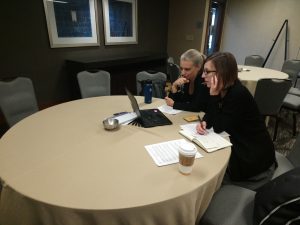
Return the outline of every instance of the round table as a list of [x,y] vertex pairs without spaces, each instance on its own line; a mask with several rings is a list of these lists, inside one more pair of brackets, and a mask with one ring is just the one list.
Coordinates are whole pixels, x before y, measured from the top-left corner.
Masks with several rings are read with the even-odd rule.
[[256,87],[257,81],[261,79],[267,78],[278,79],[288,79],[289,75],[285,73],[280,71],[267,68],[255,67],[254,66],[238,65],[239,70],[238,75],[238,77],[244,85],[248,88],[250,92],[254,95]]
[[[143,146],[183,138],[178,132],[181,124],[185,124],[183,117],[193,113],[189,112],[183,112],[176,115],[167,115],[174,125],[149,128],[143,128],[130,125],[126,125],[115,131],[107,131],[103,129],[102,120],[117,112],[132,110],[127,96],[104,96],[72,101],[43,110],[24,119],[11,128],[0,140],[0,177],[5,183],[1,194],[0,215],[0,224],[12,225],[19,224],[29,224],[33,225],[46,224],[80,225],[85,224],[173,224],[195,224],[200,218],[206,209],[214,192],[219,188],[230,156],[230,147],[210,154],[198,149],[204,157],[196,160],[192,174],[187,177],[179,173],[177,164],[161,167],[157,167]],[[164,100],[154,98],[152,104],[143,104],[143,97],[136,97],[141,108],[153,108],[163,104]]]

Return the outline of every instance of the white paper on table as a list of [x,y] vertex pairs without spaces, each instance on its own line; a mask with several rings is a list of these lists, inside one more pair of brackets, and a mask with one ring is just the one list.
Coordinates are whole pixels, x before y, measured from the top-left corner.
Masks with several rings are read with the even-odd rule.
[[158,108],[161,112],[174,115],[174,114],[178,114],[179,113],[183,111],[181,110],[172,109],[174,108],[165,104],[158,107]]
[[126,125],[133,121],[133,120],[137,118],[137,116],[135,112],[127,112],[129,113],[125,113],[121,115],[111,117],[118,120],[119,122],[119,124]]
[[[154,161],[157,166],[163,166],[171,164],[178,163],[179,161],[179,152],[178,154],[180,144],[183,142],[188,142],[184,139],[180,139],[176,140],[170,141],[149,145],[146,145],[145,147],[147,151]],[[196,158],[198,158],[203,157],[198,151],[196,154]]]
[[[197,133],[196,128],[197,124],[199,124],[199,122],[197,123],[187,123],[189,124],[180,125],[180,128],[185,131],[187,131],[193,135],[198,136],[199,134]],[[225,138],[225,137],[229,137],[230,135],[226,132],[224,131],[218,134],[219,135]],[[211,129],[207,129],[207,133],[214,132],[213,128],[209,128]]]

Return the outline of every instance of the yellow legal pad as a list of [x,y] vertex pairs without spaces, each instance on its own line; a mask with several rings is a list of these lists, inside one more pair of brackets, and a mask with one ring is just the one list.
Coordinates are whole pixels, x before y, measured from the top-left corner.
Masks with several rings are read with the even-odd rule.
[[199,121],[198,115],[191,115],[189,116],[184,117],[182,118],[188,122]]

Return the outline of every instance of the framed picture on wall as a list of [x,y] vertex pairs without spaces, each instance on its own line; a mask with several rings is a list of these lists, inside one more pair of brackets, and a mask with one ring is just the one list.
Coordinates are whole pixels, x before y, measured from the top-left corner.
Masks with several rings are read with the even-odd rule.
[[103,6],[104,27],[105,39],[105,45],[130,44],[137,44],[137,0],[102,0]]
[[96,0],[44,0],[44,6],[47,23],[48,31],[50,42],[51,48],[70,47],[91,46],[95,46],[99,45],[98,31],[97,22],[97,13]]

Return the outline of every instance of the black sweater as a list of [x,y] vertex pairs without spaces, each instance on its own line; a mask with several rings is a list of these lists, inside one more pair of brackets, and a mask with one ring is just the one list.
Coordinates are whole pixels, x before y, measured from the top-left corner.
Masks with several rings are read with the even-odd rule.
[[219,133],[225,131],[230,134],[230,140],[233,145],[228,167],[227,172],[232,180],[239,181],[256,175],[268,169],[275,161],[275,153],[274,146],[266,127],[263,119],[260,114],[254,99],[246,87],[245,87],[237,80],[234,85],[229,88],[226,94],[222,99],[220,96],[210,96],[207,112],[203,119],[207,122],[207,128],[213,127],[215,132]]
[[184,84],[183,89],[175,93],[170,93],[168,96],[174,100],[174,103],[173,108],[176,109],[195,112],[206,111],[206,108],[209,97],[209,89],[204,85],[201,83],[204,81],[202,77],[201,79],[201,74],[198,74],[195,79],[194,84],[194,91],[192,95],[189,94],[189,83]]

